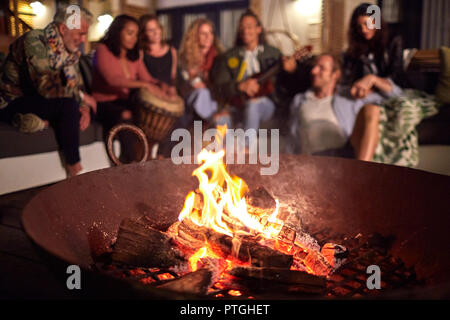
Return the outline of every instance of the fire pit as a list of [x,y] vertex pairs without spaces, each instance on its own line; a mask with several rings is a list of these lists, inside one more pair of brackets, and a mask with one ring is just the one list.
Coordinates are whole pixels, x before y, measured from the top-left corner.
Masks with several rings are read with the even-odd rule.
[[[297,273],[290,267],[279,270],[282,265],[237,265],[200,294],[193,292],[198,297],[284,298],[295,297],[368,297],[372,296],[409,297],[429,297],[428,292],[433,289],[434,297],[449,296],[450,278],[447,272],[450,266],[450,244],[448,230],[450,220],[448,192],[450,188],[450,178],[410,169],[343,159],[287,155],[280,157],[280,170],[275,176],[261,176],[258,165],[229,165],[229,171],[246,182],[250,191],[263,190],[278,202],[279,211],[277,218],[294,228],[300,224],[302,232],[315,239],[322,250],[326,243],[340,244],[348,250],[346,263],[324,278],[318,277],[317,271]],[[113,168],[83,175],[52,186],[37,195],[24,209],[23,222],[26,232],[39,246],[68,263],[77,264],[88,270],[135,280],[145,286],[153,296],[167,296],[173,289],[173,281],[190,275],[189,281],[201,282],[207,269],[201,268],[194,273],[186,274],[162,265],[158,268],[138,265],[101,263],[96,259],[108,250],[109,245],[115,243],[119,229],[126,220],[130,223],[142,222],[145,216],[145,225],[159,232],[170,233],[168,229],[178,221],[187,195],[199,185],[192,174],[197,165],[173,165],[169,159]],[[369,290],[366,285],[368,265],[378,265],[381,270],[381,290]]]

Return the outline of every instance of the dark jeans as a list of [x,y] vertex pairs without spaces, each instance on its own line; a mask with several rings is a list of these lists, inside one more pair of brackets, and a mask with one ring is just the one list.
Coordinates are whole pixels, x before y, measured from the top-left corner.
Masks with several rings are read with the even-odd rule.
[[[127,110],[131,111],[134,119],[134,113],[133,104],[127,100],[113,100],[115,101],[99,102],[97,104],[97,111],[96,118],[101,122],[104,129],[104,134],[105,144],[107,141],[108,135],[111,128],[120,123],[127,123],[134,124],[135,122],[133,119],[127,120],[122,119],[122,113]],[[117,133],[121,146],[121,153],[120,158],[121,162],[131,162],[137,159],[136,148],[137,139],[134,134],[124,130]]]
[[28,113],[32,113],[40,117],[41,119],[48,120],[50,125],[54,128],[57,141],[67,163],[72,165],[80,161],[79,146],[79,128],[80,116],[79,105],[74,98],[55,98],[47,99],[35,94],[35,96],[24,96],[16,99],[9,103],[7,107],[0,111],[0,119],[11,124],[15,114],[19,113],[23,114]]

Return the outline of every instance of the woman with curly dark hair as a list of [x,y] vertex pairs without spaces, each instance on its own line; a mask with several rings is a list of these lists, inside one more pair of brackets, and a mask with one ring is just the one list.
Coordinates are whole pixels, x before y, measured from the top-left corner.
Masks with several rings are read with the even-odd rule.
[[[145,88],[158,97],[167,98],[166,94],[159,86],[159,82],[151,77],[146,68],[143,62],[143,53],[139,50],[138,41],[138,21],[133,17],[126,15],[119,15],[114,20],[98,46],[94,58],[93,84],[92,86],[93,96],[98,101],[97,110],[97,116],[104,126],[105,133],[116,124],[120,122],[133,122],[133,106],[129,99],[130,89]],[[134,159],[132,152],[123,137],[127,135],[122,134],[121,140],[122,150],[124,150],[123,157],[125,161],[130,161]]]
[[379,91],[387,93],[400,88],[395,85],[402,83],[403,61],[402,41],[400,37],[390,37],[388,28],[380,15],[380,27],[378,29],[371,19],[373,13],[370,9],[371,4],[367,3],[362,3],[354,10],[352,15],[348,34],[349,46],[344,55],[342,84],[350,86],[350,93],[355,98],[366,98],[370,93]]

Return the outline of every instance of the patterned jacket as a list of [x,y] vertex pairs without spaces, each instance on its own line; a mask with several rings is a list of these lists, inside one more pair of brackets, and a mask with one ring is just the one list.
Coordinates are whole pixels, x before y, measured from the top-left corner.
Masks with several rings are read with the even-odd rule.
[[81,102],[80,90],[84,90],[83,80],[77,62],[73,66],[75,76],[71,78],[69,84],[64,72],[64,66],[57,68],[52,67],[50,60],[51,44],[46,37],[45,30],[33,30],[23,35],[10,45],[9,53],[4,62],[3,68],[0,72],[0,109],[6,107],[8,103],[21,96],[38,94],[43,97],[50,98],[71,97]]

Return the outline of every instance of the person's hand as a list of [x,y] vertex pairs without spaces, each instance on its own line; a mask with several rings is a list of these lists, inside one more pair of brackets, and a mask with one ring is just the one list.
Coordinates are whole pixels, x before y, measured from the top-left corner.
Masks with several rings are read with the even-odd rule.
[[90,95],[86,93],[83,93],[83,104],[89,106],[93,111],[95,115],[97,111],[97,103],[95,99],[95,98]]
[[283,56],[282,61],[283,68],[286,72],[291,73],[293,73],[297,68],[297,64],[296,60],[293,56],[287,57],[288,56]]
[[351,95],[355,98],[364,98],[372,92],[372,88],[376,80],[376,76],[371,74],[365,76],[359,80],[355,82],[350,91]]
[[197,89],[206,88],[206,84],[202,81],[196,81],[195,83],[194,81],[193,88]]
[[175,86],[169,86],[168,91],[167,91],[170,97],[171,96],[177,96],[177,91]]
[[238,85],[238,90],[245,93],[250,97],[254,97],[258,92],[260,88],[260,86],[257,80],[252,78],[250,79],[248,79],[242,82]]
[[200,72],[198,68],[196,67],[192,68],[190,68],[186,71],[188,71],[189,78],[192,79],[198,76],[199,76]]
[[90,107],[85,105],[80,108],[81,117],[80,118],[80,129],[81,131],[85,131],[88,127],[90,123]]
[[158,86],[150,83],[146,83],[145,87],[146,87],[148,91],[157,97],[161,99],[168,100],[170,100],[168,94]]

